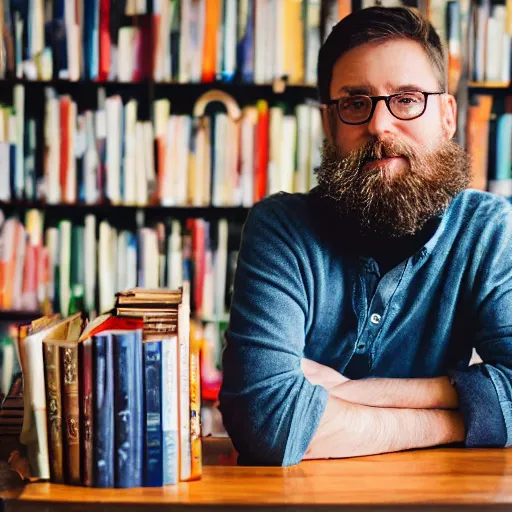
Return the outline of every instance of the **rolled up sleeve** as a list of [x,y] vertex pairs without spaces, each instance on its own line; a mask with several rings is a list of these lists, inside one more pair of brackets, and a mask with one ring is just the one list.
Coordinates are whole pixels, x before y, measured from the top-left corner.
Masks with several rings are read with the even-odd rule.
[[305,324],[308,308],[305,280],[307,262],[301,249],[300,235],[287,220],[276,199],[270,198],[253,207],[244,227],[235,278],[229,325],[225,335],[226,343],[223,354],[223,382],[219,399],[224,425],[239,454],[239,463],[261,465],[293,465],[301,460],[317,428],[327,401],[327,391],[322,386],[313,386],[304,376],[300,365],[305,343]]
[[483,362],[464,369],[458,368],[451,373],[459,395],[460,408],[464,418],[466,430],[466,447],[512,446],[512,214],[508,206],[493,221],[489,229],[485,230],[475,250],[481,257],[474,278],[474,294],[476,309],[471,320],[475,321],[473,344]]

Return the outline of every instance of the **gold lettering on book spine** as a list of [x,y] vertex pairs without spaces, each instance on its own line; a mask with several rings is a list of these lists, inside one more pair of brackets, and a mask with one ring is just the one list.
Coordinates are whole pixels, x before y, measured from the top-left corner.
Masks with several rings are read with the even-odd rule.
[[73,350],[67,347],[64,351],[64,378],[65,384],[72,384],[76,382],[77,374],[76,363],[73,356]]

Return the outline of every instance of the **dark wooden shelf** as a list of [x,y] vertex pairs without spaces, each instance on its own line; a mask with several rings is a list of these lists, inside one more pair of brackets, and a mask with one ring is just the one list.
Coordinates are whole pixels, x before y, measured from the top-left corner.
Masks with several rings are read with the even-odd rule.
[[148,80],[137,82],[128,82],[110,81],[100,82],[88,80],[71,81],[67,80],[54,79],[47,81],[36,81],[24,79],[16,79],[8,78],[1,81],[0,85],[6,86],[23,85],[30,87],[74,87],[78,88],[85,87],[108,87],[113,88],[132,87],[136,86],[141,87],[154,87],[157,89],[180,91],[189,91],[194,90],[200,92],[214,88],[222,89],[228,91],[245,91],[253,89],[259,91],[263,94],[282,94],[290,91],[316,95],[316,86],[304,84],[286,84],[281,88],[281,84],[267,83],[263,84],[249,83],[234,81],[231,82],[219,81],[200,83],[156,82],[152,80]]
[[32,320],[37,318],[41,316],[41,311],[10,310],[4,310],[0,309],[0,323],[8,323],[10,322],[15,323],[19,323]]
[[178,207],[156,206],[134,206],[99,204],[49,204],[38,202],[12,201],[14,202],[0,202],[0,208],[8,213],[12,213],[18,211],[24,211],[31,208],[41,209],[53,216],[64,218],[69,217],[73,218],[82,217],[88,214],[93,214],[103,217],[127,217],[132,218],[140,211],[149,217],[153,218],[164,217],[172,217],[180,219],[191,218],[198,218],[213,219],[226,218],[232,220],[244,220],[248,214],[249,208],[243,207]]

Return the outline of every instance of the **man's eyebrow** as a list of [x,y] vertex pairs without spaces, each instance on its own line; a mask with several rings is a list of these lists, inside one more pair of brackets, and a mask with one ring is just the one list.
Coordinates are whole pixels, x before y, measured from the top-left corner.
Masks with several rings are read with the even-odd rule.
[[360,84],[356,85],[347,85],[342,87],[337,91],[340,93],[344,93],[352,95],[356,95],[360,94],[367,95],[371,94],[375,92],[375,88],[369,84]]
[[[359,84],[357,85],[349,85],[343,86],[339,89],[338,93],[345,93],[351,95],[369,95],[376,94],[376,88],[369,84]],[[388,94],[404,92],[411,91],[423,91],[424,88],[417,84],[411,84],[395,85],[388,83],[386,87]]]

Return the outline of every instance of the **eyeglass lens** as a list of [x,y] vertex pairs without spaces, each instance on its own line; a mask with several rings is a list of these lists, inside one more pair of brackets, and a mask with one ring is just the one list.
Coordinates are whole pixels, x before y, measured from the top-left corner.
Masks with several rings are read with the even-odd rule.
[[[425,104],[425,96],[420,92],[407,92],[391,96],[389,99],[388,107],[392,114],[398,118],[405,120],[414,118],[422,114]],[[370,115],[372,108],[372,99],[368,96],[359,95],[361,96],[352,96],[340,98],[338,105],[338,110],[341,120],[348,123],[358,123],[365,122]]]

